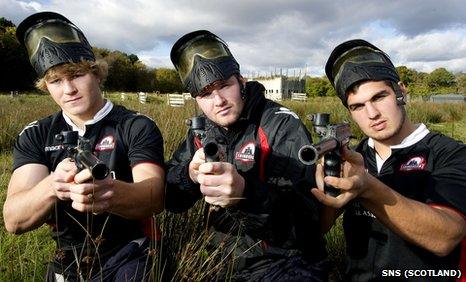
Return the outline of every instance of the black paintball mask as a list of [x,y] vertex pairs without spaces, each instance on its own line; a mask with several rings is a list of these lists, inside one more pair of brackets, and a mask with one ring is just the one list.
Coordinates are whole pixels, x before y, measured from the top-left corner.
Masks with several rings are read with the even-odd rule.
[[[170,57],[172,62],[177,70],[183,84],[190,93],[192,97],[198,96],[206,86],[208,86],[217,81],[229,79],[233,74],[240,74],[239,65],[228,48],[226,43],[214,34],[206,30],[200,30],[189,33],[178,39],[171,50]],[[242,97],[244,94],[244,88],[240,82]]]
[[16,35],[20,43],[26,47],[29,57],[30,62],[37,73],[39,77],[43,77],[48,69],[60,64],[72,62],[77,63],[83,61],[96,61],[91,47],[81,30],[65,17],[59,14],[52,12],[41,12],[32,15],[21,22],[17,28]]
[[400,78],[394,66],[387,55],[377,47],[364,40],[358,39],[354,39],[343,43],[337,46],[332,52],[326,64],[325,69],[326,74],[346,108],[347,106],[348,90],[355,84],[359,82],[371,80],[376,81],[390,81],[395,93],[399,105],[404,105],[404,97],[398,84]]

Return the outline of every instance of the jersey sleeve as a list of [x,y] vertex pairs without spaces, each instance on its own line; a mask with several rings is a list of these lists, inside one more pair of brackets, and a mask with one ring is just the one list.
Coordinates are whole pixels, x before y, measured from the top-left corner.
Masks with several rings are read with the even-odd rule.
[[37,164],[42,164],[48,167],[47,159],[46,159],[43,136],[40,126],[38,122],[32,122],[22,130],[22,131],[18,136],[14,145],[13,158],[13,170],[14,170],[26,164],[34,163]]
[[182,142],[174,153],[171,159],[167,163],[167,170],[166,177],[167,185],[165,199],[166,210],[173,212],[182,212],[187,210],[193,206],[197,200],[201,198],[201,193],[199,188],[199,184],[196,184],[190,179],[188,170],[189,168],[189,164],[196,150],[194,143],[194,136],[190,130],[186,139]]
[[125,135],[129,137],[128,144],[128,158],[132,167],[140,163],[154,163],[164,168],[163,143],[163,138],[159,129],[154,121],[143,115],[138,115],[138,116],[130,120],[126,130]]
[[433,157],[435,162],[432,173],[432,187],[429,192],[428,199],[428,204],[445,206],[450,207],[466,215],[466,145],[449,138],[439,138],[433,140],[434,152]]

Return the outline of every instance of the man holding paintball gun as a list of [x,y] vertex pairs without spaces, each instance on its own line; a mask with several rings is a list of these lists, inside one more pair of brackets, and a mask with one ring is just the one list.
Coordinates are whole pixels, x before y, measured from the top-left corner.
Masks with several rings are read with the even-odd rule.
[[[213,248],[223,248],[225,254],[231,253],[231,257],[224,260],[224,270],[220,271],[219,278],[230,278],[236,281],[269,279],[273,280],[316,281],[326,281],[326,274],[322,261],[326,256],[324,242],[319,229],[319,205],[308,189],[314,185],[314,167],[302,165],[298,159],[298,149],[311,143],[311,139],[305,127],[296,114],[264,97],[264,87],[256,82],[248,82],[241,76],[238,64],[224,41],[209,31],[201,30],[184,35],[174,45],[171,51],[171,58],[184,84],[202,111],[206,124],[199,126],[198,119],[194,119],[186,139],[180,145],[167,165],[166,207],[169,211],[180,212],[188,210],[200,199],[211,205],[208,224],[213,236],[211,244]],[[229,261],[234,263],[232,276],[225,276]],[[206,162],[210,157],[213,162]]]
[[107,74],[107,67],[104,62],[96,61],[90,45],[82,32],[64,16],[51,12],[40,12],[27,18],[17,27],[17,37],[26,48],[31,62],[39,77],[36,85],[40,89],[48,92],[61,109],[58,113],[31,123],[20,132],[14,147],[14,164],[3,212],[6,229],[11,233],[20,234],[37,228],[46,223],[52,227],[52,236],[57,244],[56,254],[48,268],[47,281],[76,281],[80,280],[117,281],[140,281],[146,278],[147,272],[151,266],[148,259],[149,239],[143,225],[154,214],[163,210],[164,180],[162,136],[154,122],[148,118],[111,103],[103,98],[100,87]]
[[[389,57],[377,47],[364,40],[351,40],[338,45],[330,55],[325,68],[326,74],[352,118],[368,138],[361,141],[355,152],[346,148],[342,148],[342,156],[346,161],[343,166],[343,174],[341,178],[328,176],[322,179],[322,167],[318,166],[317,179],[320,189],[312,189],[313,194],[323,203],[336,209],[344,208],[344,227],[348,256],[346,272],[348,281],[378,281],[382,279],[395,280],[407,279],[411,281],[452,281],[466,271],[466,251],[464,241],[466,226],[464,216],[466,212],[466,145],[438,133],[430,132],[424,124],[413,124],[408,117],[405,108],[406,89]],[[323,182],[341,190],[336,198],[322,192]]]

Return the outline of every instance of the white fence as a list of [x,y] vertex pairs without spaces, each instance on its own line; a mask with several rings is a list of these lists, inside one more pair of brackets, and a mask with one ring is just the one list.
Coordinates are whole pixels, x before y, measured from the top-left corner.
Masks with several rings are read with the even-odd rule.
[[173,107],[183,107],[185,103],[185,99],[183,94],[168,94],[168,105],[169,105]]
[[307,101],[307,97],[305,93],[292,93],[291,98],[291,100],[298,101]]
[[143,92],[139,92],[138,95],[138,99],[141,104],[145,104],[147,100],[147,93]]

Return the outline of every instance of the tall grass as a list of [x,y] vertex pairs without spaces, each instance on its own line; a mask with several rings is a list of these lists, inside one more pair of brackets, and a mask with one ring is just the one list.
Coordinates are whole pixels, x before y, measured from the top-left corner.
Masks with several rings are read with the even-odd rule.
[[[203,202],[198,202],[195,207],[186,213],[180,214],[162,213],[155,218],[162,231],[162,246],[154,246],[157,257],[154,267],[154,280],[158,280],[162,274],[174,281],[182,280],[201,281],[213,279],[220,263],[224,263],[221,252],[207,252],[206,248],[210,238],[204,227]],[[43,280],[46,263],[53,255],[54,243],[50,238],[50,230],[44,227],[20,236],[7,234],[2,223],[0,227],[0,281]],[[16,136],[28,123],[56,112],[58,108],[49,96],[41,95],[25,95],[13,98],[6,95],[0,95],[0,202],[3,207],[7,186],[11,172],[12,156],[11,152]],[[122,102],[118,93],[106,95],[109,99],[148,116],[156,122],[164,137],[164,155],[167,160],[184,137],[188,128],[185,124],[186,119],[193,116],[195,112],[194,101],[189,101],[183,108],[173,108],[168,106],[164,96],[149,95],[148,104],[140,104],[135,94],[130,95]],[[464,104],[454,105],[413,102],[408,105],[409,116],[414,121],[426,123],[429,127],[466,142],[466,108]],[[305,115],[317,112],[327,112],[331,114],[332,122],[350,121],[350,117],[337,98],[314,98],[307,102],[284,101],[283,104],[296,112],[311,130],[311,124]],[[341,267],[344,255],[344,240],[340,220],[337,225],[327,234],[327,248],[332,259],[336,261],[337,266]],[[351,122],[354,136],[361,138],[363,133]],[[340,279],[340,273],[336,270],[332,276],[335,281]]]

